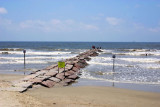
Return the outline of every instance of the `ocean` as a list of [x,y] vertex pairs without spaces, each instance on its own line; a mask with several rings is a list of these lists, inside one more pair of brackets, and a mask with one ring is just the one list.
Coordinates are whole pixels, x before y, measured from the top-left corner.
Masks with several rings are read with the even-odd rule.
[[[101,47],[103,52],[98,54],[100,55],[96,57],[93,57],[91,61],[88,61],[89,65],[85,68],[81,70],[81,77],[80,81],[83,85],[83,80],[86,79],[89,81],[102,81],[103,85],[108,82],[114,82],[115,84],[119,83],[119,84],[123,83],[128,84],[136,84],[153,85],[160,89],[160,43],[133,42],[0,42],[0,73],[7,74],[20,74],[18,75],[28,74],[39,69],[42,69],[48,66],[56,63],[62,60],[73,57],[89,49],[91,49],[92,45],[97,47]],[[24,48],[26,51],[26,64],[24,67],[24,56],[23,52]],[[112,55],[116,55],[114,66],[114,71],[113,68],[113,60]]]

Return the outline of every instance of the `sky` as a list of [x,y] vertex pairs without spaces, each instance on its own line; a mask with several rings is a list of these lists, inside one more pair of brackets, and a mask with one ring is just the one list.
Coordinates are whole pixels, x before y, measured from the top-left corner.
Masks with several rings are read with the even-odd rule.
[[160,0],[0,0],[0,41],[77,41],[88,42],[86,41],[93,42],[160,42]]

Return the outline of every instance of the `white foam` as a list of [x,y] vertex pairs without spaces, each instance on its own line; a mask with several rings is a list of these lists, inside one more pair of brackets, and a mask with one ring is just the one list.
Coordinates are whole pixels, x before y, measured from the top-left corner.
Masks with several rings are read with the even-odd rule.
[[121,55],[125,55],[136,56],[140,56],[148,54],[149,55],[160,56],[160,51],[147,52],[143,52],[139,51],[141,52],[133,52],[119,53],[114,53],[112,54]]
[[117,59],[131,62],[139,62],[148,63],[152,63],[159,62],[160,60],[160,59],[154,58],[117,58]]
[[[47,57],[43,56],[36,56],[34,57],[25,57],[26,60],[39,59],[60,59],[64,58],[62,59],[72,58],[74,56],[61,56],[53,57],[49,57],[45,56]],[[23,60],[25,58],[23,57],[0,57],[1,60]]]
[[110,82],[121,83],[129,83],[142,84],[149,84],[160,85],[160,81],[156,82],[141,82],[137,81],[127,80],[124,78],[123,80],[119,80],[118,82],[118,80],[108,79],[100,78],[91,76],[88,72],[84,71],[82,71],[82,75],[79,77],[86,79],[97,80]]
[[[106,63],[94,62],[87,62],[90,64],[102,65],[107,66],[113,66],[113,63]],[[114,64],[114,65],[119,66],[127,66],[124,64],[116,64],[118,63]]]
[[[27,50],[26,55],[59,55],[66,54],[70,54],[72,52],[62,52],[58,51],[48,52],[39,52],[35,51],[37,52],[33,51],[28,51]],[[4,51],[7,52],[10,54],[14,54],[21,55],[25,54],[23,52],[15,51]],[[2,52],[3,52],[3,51],[2,50]]]
[[160,69],[160,64],[139,64],[140,67],[150,69]]
[[[98,62],[109,61],[113,59],[110,57],[92,57],[91,62]],[[89,60],[89,62],[90,62],[90,61]]]
[[[0,64],[23,64],[25,62],[23,60],[19,60],[17,61],[10,61],[0,62]],[[26,64],[42,64],[49,63],[47,61],[37,60],[35,61],[26,61]]]

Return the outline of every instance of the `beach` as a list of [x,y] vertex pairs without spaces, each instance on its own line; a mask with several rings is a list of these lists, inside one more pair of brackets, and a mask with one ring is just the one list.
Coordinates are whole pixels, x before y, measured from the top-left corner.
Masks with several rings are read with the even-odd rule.
[[[49,107],[136,107],[144,107],[142,106],[149,107],[153,106],[155,107],[159,107],[160,105],[159,98],[160,100],[160,93],[148,92],[131,90],[119,88],[110,87],[96,86],[79,86],[75,87],[71,86],[66,86],[68,87],[57,87],[51,88],[39,87],[35,89],[28,90],[28,91],[23,93],[15,92],[0,91],[1,95],[0,106],[7,107],[31,107],[29,106],[36,107],[44,107],[42,106]],[[5,87],[12,81],[25,77],[18,75],[0,74],[0,81],[1,87]]]
[[[144,107],[152,107],[150,106],[159,107],[160,105],[160,71],[159,73],[160,66],[159,62],[160,54],[159,43],[153,44],[155,43],[102,43],[92,43],[88,42],[84,43],[78,42],[64,42],[62,47],[61,42],[22,42],[5,42],[0,44],[0,96],[0,106],[7,107],[62,107]],[[10,86],[13,82],[21,79],[25,77],[31,73],[37,73],[47,67],[46,71],[47,70],[51,70],[49,66],[50,66],[54,69],[52,65],[57,64],[58,61],[63,61],[74,57],[85,52],[89,49],[92,44],[103,47],[102,52],[99,52],[99,55],[95,57],[91,57],[91,61],[90,59],[85,66],[78,71],[78,75],[80,78],[76,80],[71,85],[63,87],[61,86],[55,86],[51,88],[43,87],[44,85],[48,86],[44,82],[42,86],[38,85],[34,85],[33,88],[27,88],[28,90],[24,93],[5,91],[1,91],[5,88]],[[26,49],[26,64],[24,67],[23,60],[23,49]],[[115,66],[113,71],[113,60],[112,55],[115,55]],[[153,49],[150,49],[146,46],[149,46]],[[55,76],[59,78],[56,73]],[[15,89],[14,85],[11,86]],[[42,78],[42,75],[39,77]],[[12,44],[14,45],[12,48]],[[31,46],[35,45],[35,47]],[[66,76],[67,78],[70,76]]]

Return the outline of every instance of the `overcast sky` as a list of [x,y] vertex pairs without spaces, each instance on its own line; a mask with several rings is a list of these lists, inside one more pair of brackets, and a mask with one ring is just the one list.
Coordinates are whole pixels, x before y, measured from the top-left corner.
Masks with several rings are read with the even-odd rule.
[[160,42],[160,0],[0,0],[0,41],[82,41],[119,42]]

